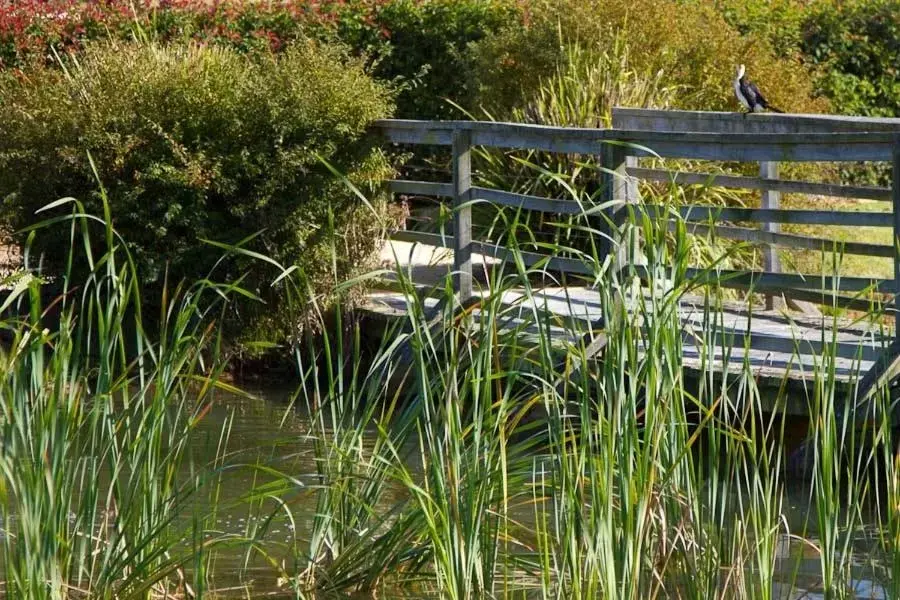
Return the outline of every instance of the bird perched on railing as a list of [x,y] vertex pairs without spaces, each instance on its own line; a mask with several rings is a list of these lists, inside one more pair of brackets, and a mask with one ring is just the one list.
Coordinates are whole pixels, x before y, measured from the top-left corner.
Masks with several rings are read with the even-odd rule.
[[768,110],[779,113],[785,112],[771,105],[762,94],[757,86],[745,76],[745,65],[741,64],[737,69],[737,73],[733,83],[735,94],[739,102],[743,105],[747,112],[761,112],[764,110]]

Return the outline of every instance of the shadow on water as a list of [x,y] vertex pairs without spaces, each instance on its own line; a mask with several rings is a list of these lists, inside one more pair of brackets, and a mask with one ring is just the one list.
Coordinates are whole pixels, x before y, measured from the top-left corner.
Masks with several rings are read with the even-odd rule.
[[[265,542],[266,553],[249,551],[244,547],[219,547],[202,556],[202,563],[215,568],[208,585],[226,597],[282,597],[291,597],[272,562],[289,564],[297,553],[304,553],[316,510],[315,487],[317,483],[315,439],[308,410],[301,402],[293,401],[295,390],[288,386],[248,388],[251,397],[221,393],[199,424],[191,450],[192,460],[185,461],[186,478],[194,468],[226,463],[228,467],[218,471],[218,478],[187,505],[179,520],[187,531],[197,524],[205,537],[229,535]],[[784,575],[785,584],[776,583],[772,598],[824,598],[821,583],[820,550],[810,482],[802,478],[784,477],[781,509],[788,533],[780,536],[776,551],[776,569]],[[851,569],[852,598],[888,598],[881,582],[892,575],[880,558],[877,540],[877,508],[870,503],[864,507],[863,523],[852,541],[854,559]],[[789,417],[767,423],[774,431],[783,431],[784,453],[802,442],[808,434],[808,422],[803,417]],[[408,493],[400,484],[388,485],[379,509],[388,510]],[[273,498],[248,501],[249,491],[264,489],[270,484]],[[535,518],[530,507],[513,516],[526,529]],[[702,466],[707,458],[702,435],[694,451],[696,465]],[[215,495],[218,507],[216,513],[209,515],[210,494]],[[534,449],[536,459],[540,460],[543,448],[538,444]],[[10,533],[15,531],[15,522],[3,524]],[[420,465],[410,465],[416,474],[422,474]],[[286,480],[292,482],[289,488],[283,487]]]
[[[193,449],[196,462],[213,461],[217,454],[219,432],[226,426],[230,429],[228,441],[228,462],[246,467],[233,467],[224,473],[218,491],[221,508],[211,528],[214,532],[256,537],[266,541],[273,554],[269,559],[241,550],[231,552],[219,550],[215,557],[215,587],[221,589],[252,589],[254,593],[278,593],[280,583],[268,559],[290,561],[293,552],[302,552],[304,536],[309,532],[316,509],[316,500],[312,488],[316,483],[315,452],[308,412],[304,406],[290,403],[293,390],[282,387],[250,389],[256,400],[224,394],[205,417],[202,427],[207,436],[199,436]],[[772,598],[825,598],[821,583],[820,548],[810,480],[794,477],[784,477],[781,510],[787,533],[780,536],[776,550],[776,569],[784,578],[777,577]],[[877,537],[877,508],[870,501],[864,508],[863,521],[851,541],[855,558],[850,568],[850,584],[855,598],[888,598],[882,584],[891,575],[880,555]],[[252,465],[266,465],[291,475],[297,486],[281,496],[293,516],[291,521],[273,501],[247,507],[246,491],[266,485],[265,477]],[[768,423],[778,432],[783,427],[784,452],[806,440],[809,425],[803,417],[789,417]],[[386,510],[406,494],[400,485],[388,486],[381,508]],[[528,508],[513,516],[525,529],[535,518],[532,509]],[[702,466],[703,443],[699,443],[694,453],[697,464]],[[198,497],[195,507],[199,515],[204,510],[203,499]],[[538,459],[542,449],[537,445],[535,452]],[[421,474],[420,466],[413,466],[414,472]]]

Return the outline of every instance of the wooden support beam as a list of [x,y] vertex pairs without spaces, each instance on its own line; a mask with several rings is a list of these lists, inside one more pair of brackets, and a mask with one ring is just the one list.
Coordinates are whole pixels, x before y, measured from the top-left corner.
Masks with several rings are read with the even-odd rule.
[[652,218],[670,218],[675,215],[689,222],[720,222],[724,221],[735,222],[783,223],[849,226],[893,227],[893,219],[891,213],[822,210],[727,208],[712,206],[690,205],[674,207],[656,204],[643,204],[634,208],[638,211],[644,211]]
[[454,287],[461,305],[467,303],[473,294],[471,249],[472,229],[472,219],[470,202],[471,196],[471,136],[469,131],[458,129],[453,131],[452,141],[453,187],[454,265]]
[[481,187],[472,187],[472,199],[482,200],[499,205],[554,214],[579,215],[592,207],[582,205],[573,200],[543,198],[537,196],[514,193],[501,190],[490,189]]
[[598,223],[597,229],[603,233],[600,242],[600,258],[601,262],[611,255],[614,262],[614,269],[618,269],[627,259],[627,252],[621,238],[623,219],[618,218],[628,202],[627,163],[627,153],[625,147],[618,144],[608,143],[602,145],[600,156],[601,170],[599,174],[601,191],[597,202],[604,207],[602,222]]
[[718,133],[693,133],[563,127],[475,121],[423,121],[379,120],[372,125],[391,143],[451,145],[454,131],[469,131],[471,144],[499,148],[538,150],[557,153],[600,154],[605,143],[614,142],[628,147],[628,153],[637,156],[651,156],[751,162],[767,160],[781,162],[890,160],[894,134],[879,132],[855,132],[792,134],[733,134],[725,137]]
[[[781,271],[781,267],[777,249],[768,243],[763,248],[763,270],[777,273]],[[764,190],[761,194],[761,209],[776,210],[780,207],[780,193],[776,191]],[[760,177],[767,179],[777,179],[779,174],[778,162],[764,161],[760,163]],[[780,232],[780,223],[762,223],[762,231],[775,234]],[[775,306],[775,297],[771,294],[765,294],[766,310],[773,310]]]
[[[893,149],[892,182],[893,222],[893,229],[894,233],[893,240],[894,252],[894,271],[895,289],[894,304],[895,310],[900,304],[900,135],[898,135]],[[895,313],[895,335],[896,339],[900,339],[900,309]]]
[[[592,278],[596,275],[596,271],[592,260],[552,256],[543,253],[519,250],[518,254],[526,268],[541,265],[546,271],[567,273]],[[437,247],[454,248],[457,242],[453,236],[415,231],[402,230],[396,232],[391,236],[392,240],[423,244]],[[472,252],[502,260],[511,260],[515,254],[512,250],[498,244],[475,240],[471,240],[470,245]]]
[[[772,233],[753,228],[737,227],[722,225],[710,225],[698,223],[686,223],[685,228],[688,234],[703,236],[715,236],[727,239],[805,249],[826,252],[893,258],[894,250],[892,246],[881,244],[873,244],[862,242],[852,242],[794,234],[778,233]],[[675,231],[678,226],[678,222],[670,221],[668,227],[670,231]]]
[[389,180],[387,183],[389,188],[392,193],[399,194],[427,196],[444,197],[452,198],[454,194],[453,184],[408,180]]
[[735,189],[758,190],[768,190],[786,193],[806,194],[832,197],[886,201],[891,201],[891,188],[864,186],[855,186],[794,180],[768,179],[761,177],[754,177],[707,173],[695,173],[662,169],[640,168],[629,168],[629,174],[640,179],[682,185],[697,185]]
[[801,134],[842,132],[900,132],[900,118],[881,118],[835,115],[762,113],[745,114],[734,112],[695,111],[614,107],[612,111],[612,124],[615,129],[623,129],[674,132],[700,132],[729,134],[746,133],[769,134]]

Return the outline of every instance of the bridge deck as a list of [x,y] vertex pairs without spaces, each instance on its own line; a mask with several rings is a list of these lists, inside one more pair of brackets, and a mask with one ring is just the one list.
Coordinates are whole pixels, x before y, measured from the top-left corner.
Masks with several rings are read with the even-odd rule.
[[[821,364],[823,352],[834,352],[835,379],[842,385],[850,385],[867,372],[891,341],[890,333],[879,326],[856,323],[827,316],[815,317],[751,308],[742,303],[723,303],[714,311],[706,310],[700,297],[684,297],[678,306],[684,339],[683,364],[686,374],[694,376],[709,371],[739,375],[748,367],[760,388],[779,388],[784,382],[795,391],[811,390],[816,364]],[[551,329],[555,343],[576,342],[601,316],[600,295],[592,288],[546,288],[535,293],[528,299],[519,291],[507,291],[501,301],[508,307],[500,327],[511,329],[523,323],[522,316],[530,314],[535,305],[551,317],[559,317]],[[406,313],[407,301],[402,293],[391,291],[372,291],[362,309],[370,315],[385,319],[402,318]],[[785,410],[794,414],[806,414],[806,397],[795,397]],[[437,310],[437,298],[425,298],[426,309]]]
[[[841,384],[849,386],[870,369],[878,357],[892,342],[890,328],[877,322],[854,322],[825,315],[812,316],[780,310],[768,310],[742,302],[722,302],[713,310],[705,308],[703,298],[688,296],[679,301],[678,311],[684,340],[683,363],[686,374],[695,376],[706,371],[739,375],[748,367],[761,388],[769,388],[773,392],[784,383],[799,393],[792,394],[784,410],[793,414],[807,414],[807,400],[803,390],[811,390],[816,364],[822,364],[823,354],[833,352],[835,378]],[[551,329],[555,343],[578,342],[602,316],[601,297],[596,290],[584,287],[543,288],[527,299],[522,291],[513,290],[505,292],[501,302],[507,307],[500,327],[510,329],[521,325],[536,307],[555,323]],[[433,284],[446,274],[449,265],[441,257],[439,249],[416,247],[417,256],[396,251],[398,242],[393,242],[392,254],[411,269],[416,281]],[[384,319],[401,318],[406,314],[407,301],[401,292],[381,290],[370,292],[363,309],[367,314]],[[437,310],[437,298],[425,298],[426,309]],[[491,260],[475,255],[476,264]],[[414,264],[428,258],[432,264]],[[395,259],[386,257],[386,263],[393,263]]]

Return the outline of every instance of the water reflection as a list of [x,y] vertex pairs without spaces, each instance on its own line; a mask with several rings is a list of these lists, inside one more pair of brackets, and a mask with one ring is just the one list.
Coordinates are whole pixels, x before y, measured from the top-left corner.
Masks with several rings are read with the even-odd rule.
[[[286,572],[296,573],[296,560],[306,552],[316,510],[316,484],[315,442],[306,406],[289,404],[293,390],[261,388],[249,390],[253,397],[219,393],[217,400],[199,424],[184,477],[211,467],[217,476],[187,503],[179,522],[184,529],[208,540],[231,536],[265,541],[266,556],[240,545],[218,547],[204,553],[206,572],[215,574],[207,584],[225,597],[252,597],[288,594],[277,565],[283,565]],[[792,535],[781,535],[775,553],[777,579],[771,596],[779,600],[825,599],[815,509],[811,504],[809,484],[788,479],[782,503],[782,515]],[[889,596],[884,584],[892,575],[880,557],[878,533],[874,525],[854,527],[854,537],[847,548],[857,559],[848,566],[847,596],[878,600]],[[287,474],[291,485],[271,488],[278,501],[261,495],[248,503],[248,492],[285,481],[274,472]],[[378,508],[387,511],[405,496],[399,486],[388,487]],[[515,518],[526,525],[534,516],[529,508]],[[870,513],[856,517],[870,524],[877,523],[877,515]],[[0,534],[15,527],[15,523],[0,523]],[[209,515],[212,499],[219,508],[216,513]]]

